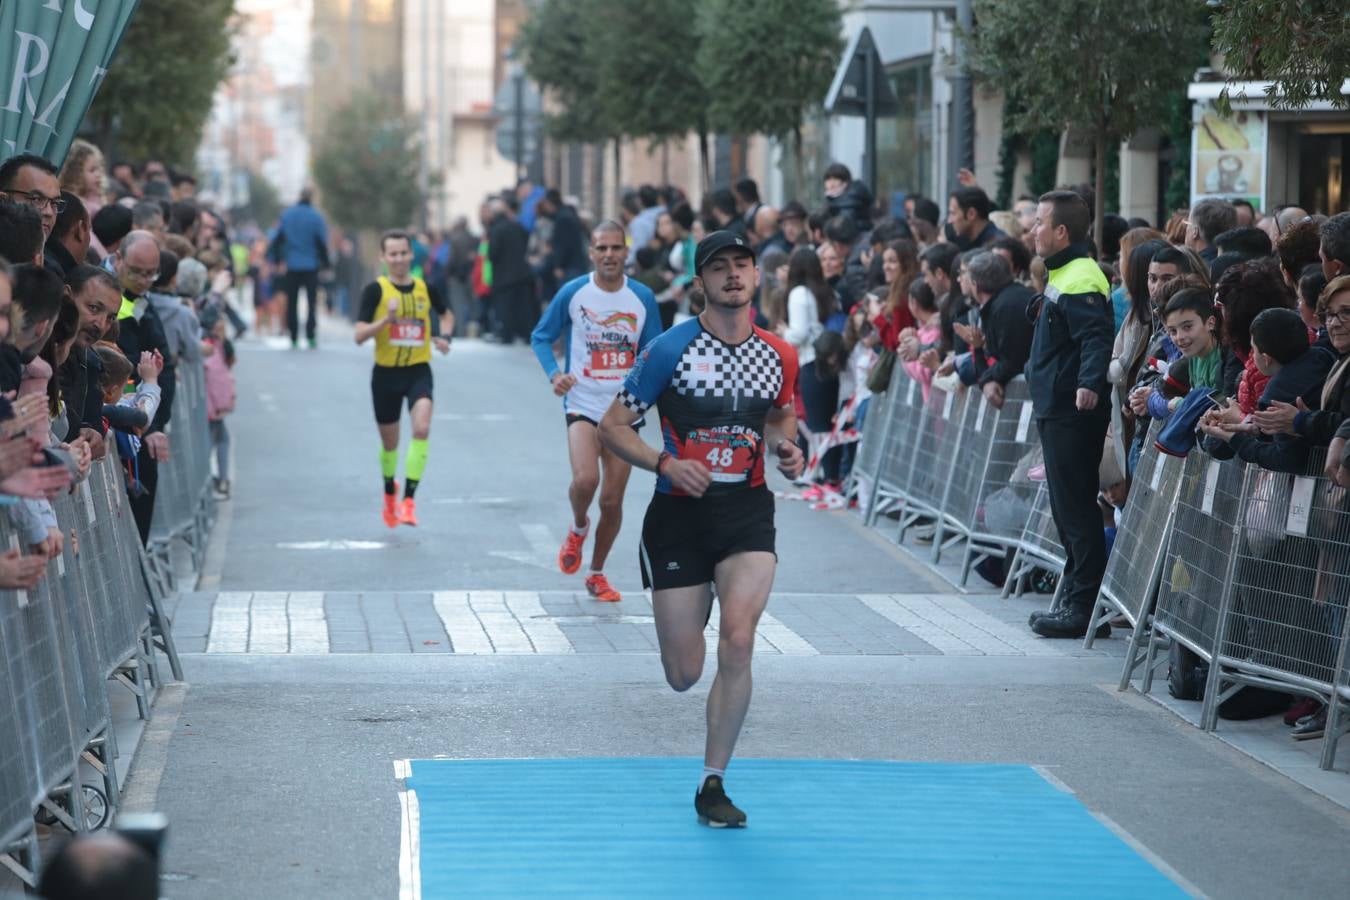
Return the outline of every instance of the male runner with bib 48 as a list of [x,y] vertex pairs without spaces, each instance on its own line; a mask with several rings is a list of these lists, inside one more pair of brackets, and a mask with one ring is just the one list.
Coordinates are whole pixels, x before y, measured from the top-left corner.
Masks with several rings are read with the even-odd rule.
[[[389,272],[364,288],[354,335],[358,345],[375,338],[375,362],[371,382],[374,411],[382,445],[380,462],[384,485],[383,520],[388,527],[417,525],[414,494],[426,468],[433,403],[433,381],[430,363],[432,345],[443,354],[448,353],[455,320],[441,293],[411,273],[413,255],[411,235],[401,230],[390,230],[381,236],[381,259]],[[409,408],[412,434],[405,465],[405,493],[401,506],[398,502],[396,481],[401,412],[405,401]]]
[[[585,584],[589,595],[601,601],[620,602],[621,594],[611,586],[602,570],[621,526],[623,497],[632,467],[601,445],[596,428],[640,354],[661,332],[659,309],[651,289],[623,275],[627,250],[624,228],[615,221],[604,221],[592,231],[589,254],[596,271],[570,281],[557,292],[532,334],[532,346],[556,394],[563,399],[572,477],[568,493],[574,517],[559,554],[559,569],[573,575],[582,565],[582,549],[589,530],[588,510],[598,490],[600,511],[590,569]],[[554,358],[553,345],[562,336],[564,340],[562,368]]]
[[[666,331],[644,352],[601,422],[600,435],[605,446],[632,464],[657,473],[656,490],[643,523],[640,560],[644,583],[651,591],[661,656],[668,684],[677,691],[689,690],[701,677],[705,656],[704,630],[710,617],[714,585],[720,609],[717,674],[708,697],[704,769],[694,803],[700,822],[715,827],[743,827],[747,817],[728,798],[722,781],[752,696],[751,659],[757,623],[767,604],[776,568],[773,497],[764,481],[766,450],[777,456],[777,468],[790,479],[800,476],[805,461],[797,444],[793,398],[798,368],[796,353],[783,339],[753,325],[746,312],[759,279],[753,252],[743,237],[719,230],[702,239],[695,252],[695,282],[707,299],[703,313]],[[664,448],[659,452],[646,445],[630,426],[654,404],[659,410]]]

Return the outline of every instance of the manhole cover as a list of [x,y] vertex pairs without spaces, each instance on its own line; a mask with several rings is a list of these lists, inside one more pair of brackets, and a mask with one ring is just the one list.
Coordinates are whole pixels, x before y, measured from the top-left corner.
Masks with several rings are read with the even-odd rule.
[[597,624],[601,623],[618,624],[654,624],[654,617],[645,615],[629,615],[623,614],[615,615],[568,614],[564,615],[541,615],[531,617],[536,620],[561,624]]

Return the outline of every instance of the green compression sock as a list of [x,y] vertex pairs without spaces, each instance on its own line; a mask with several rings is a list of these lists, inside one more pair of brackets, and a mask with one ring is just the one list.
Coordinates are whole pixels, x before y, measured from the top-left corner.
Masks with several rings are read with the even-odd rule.
[[406,477],[410,481],[420,481],[426,468],[429,452],[429,441],[425,439],[412,439],[408,451],[405,464]]
[[396,492],[394,485],[394,479],[397,472],[398,456],[397,449],[387,451],[382,449],[380,453],[380,464],[386,492],[391,494]]

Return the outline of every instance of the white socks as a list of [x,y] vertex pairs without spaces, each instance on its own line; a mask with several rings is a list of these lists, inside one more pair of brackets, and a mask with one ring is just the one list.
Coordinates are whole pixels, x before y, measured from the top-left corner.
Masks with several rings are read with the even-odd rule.
[[699,784],[699,790],[701,791],[707,779],[711,776],[715,776],[724,778],[725,773],[725,769],[719,769],[705,766]]

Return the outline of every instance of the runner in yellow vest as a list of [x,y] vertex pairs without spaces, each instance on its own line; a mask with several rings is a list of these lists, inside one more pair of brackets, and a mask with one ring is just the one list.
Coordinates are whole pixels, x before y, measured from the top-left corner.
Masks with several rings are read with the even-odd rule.
[[[382,445],[380,461],[384,485],[383,520],[388,527],[417,525],[414,496],[427,464],[432,407],[433,381],[430,364],[432,347],[448,354],[454,327],[454,316],[439,292],[411,273],[413,255],[411,238],[405,231],[388,231],[381,237],[381,259],[389,272],[364,288],[354,335],[358,345],[375,338],[375,361],[371,384],[375,415]],[[409,407],[412,436],[405,463],[404,500],[398,503],[397,471],[401,413],[405,401]]]

